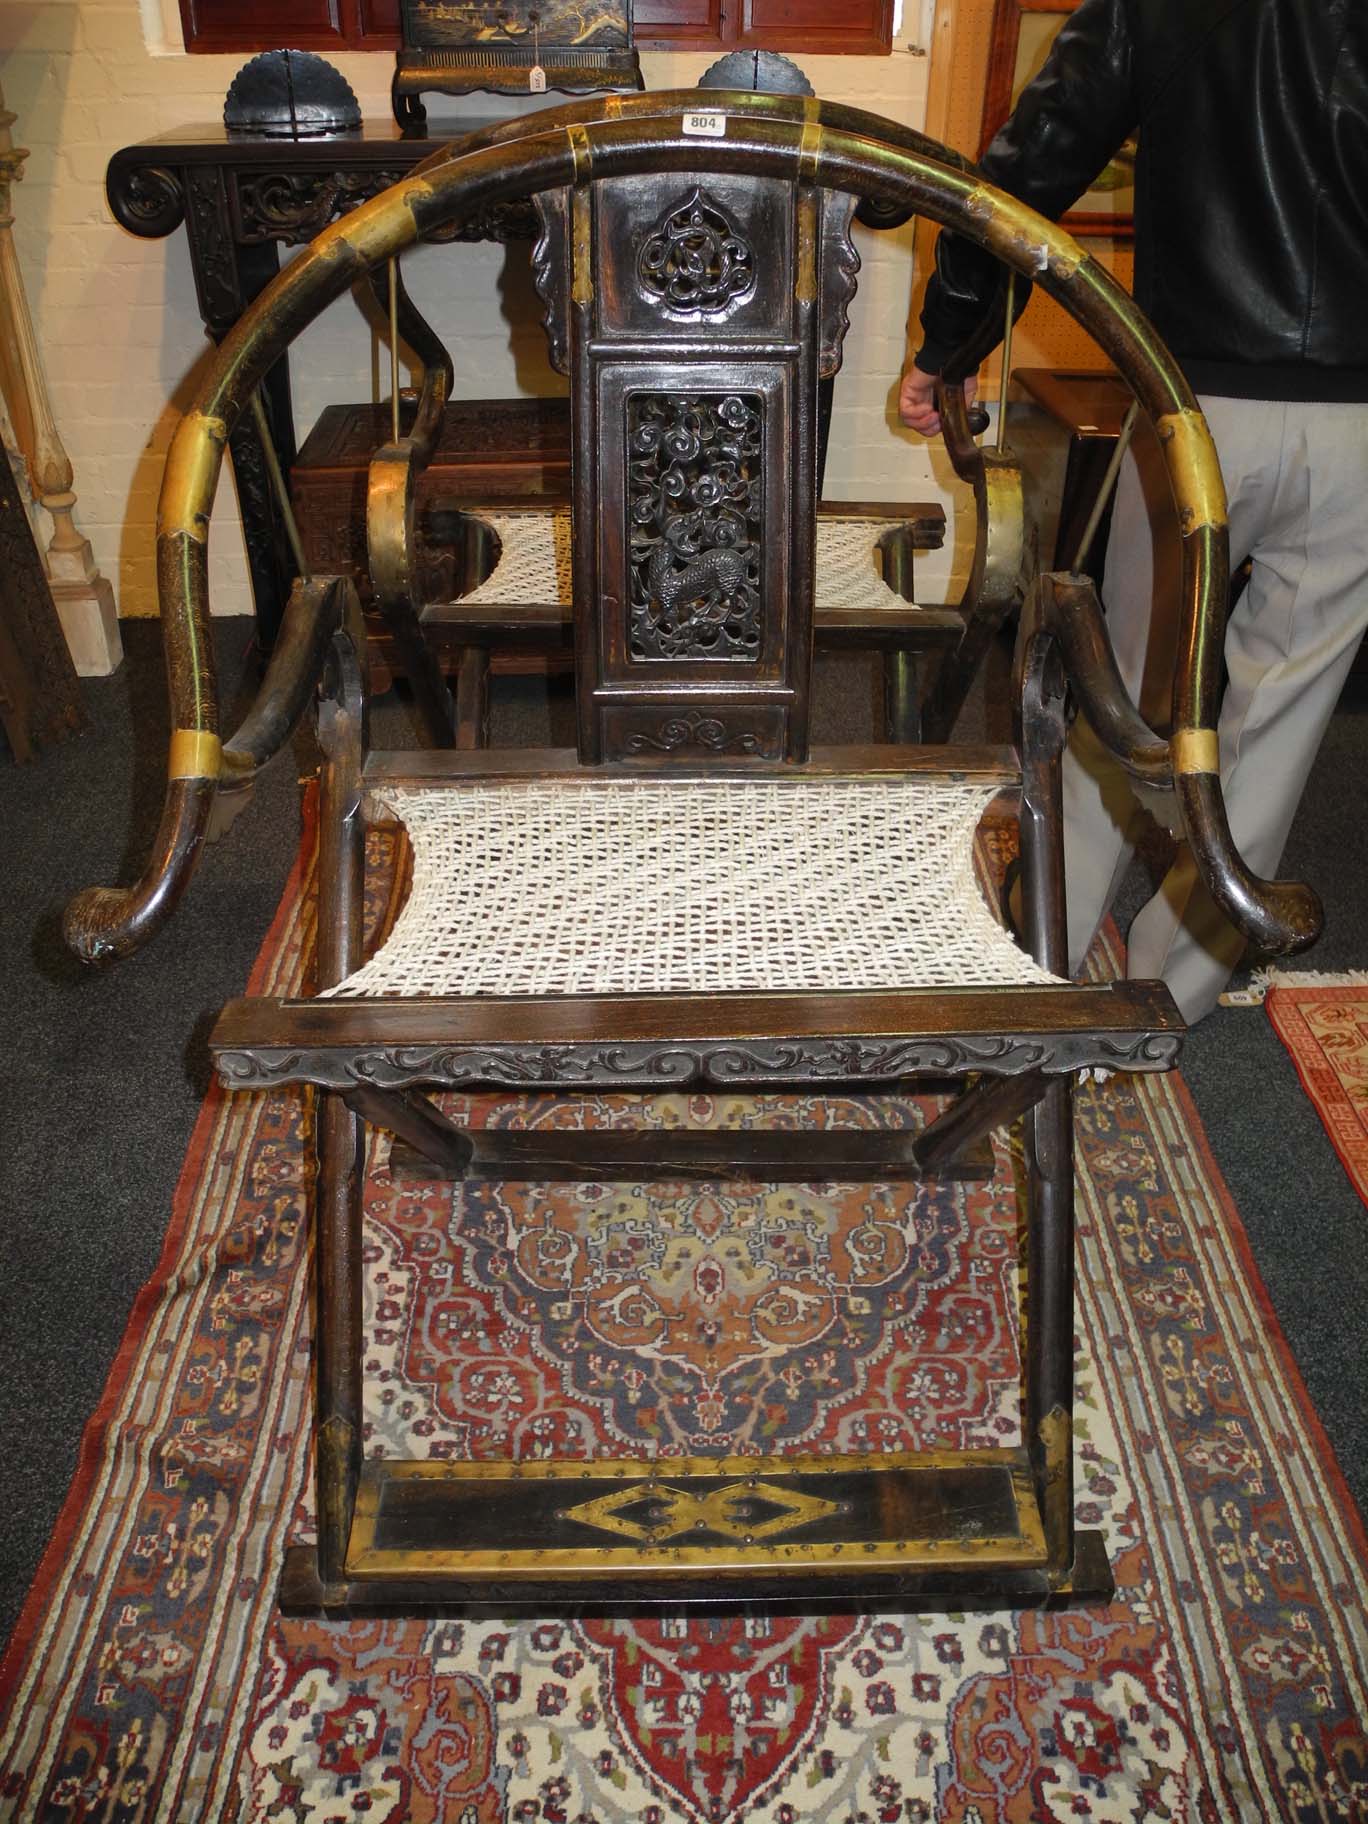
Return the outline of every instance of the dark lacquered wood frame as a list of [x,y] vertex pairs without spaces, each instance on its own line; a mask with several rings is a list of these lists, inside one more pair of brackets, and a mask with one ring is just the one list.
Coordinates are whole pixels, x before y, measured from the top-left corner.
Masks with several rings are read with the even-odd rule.
[[[317,1000],[234,1003],[212,1043],[231,1087],[310,1082],[317,1088],[317,1549],[290,1554],[281,1594],[298,1612],[325,1613],[834,1601],[958,1607],[1104,1596],[1110,1583],[1096,1537],[1073,1530],[1071,1077],[1089,1064],[1165,1069],[1176,1053],[1182,1022],[1159,984],[910,993],[325,1003]],[[896,1087],[930,1074],[959,1076],[968,1088],[902,1155],[821,1141],[807,1155],[811,1172],[972,1173],[987,1129],[1025,1118],[1027,1277],[1021,1446],[1009,1453],[935,1453],[878,1467],[748,1460],[746,1475],[714,1464],[564,1466],[563,1480],[589,1484],[533,1547],[472,1533],[472,1514],[512,1511],[519,1471],[362,1465],[361,1121],[383,1123],[443,1177],[568,1175],[605,1165],[604,1137],[485,1155],[424,1093],[447,1086],[591,1088],[600,1084]],[[701,146],[683,127],[696,95],[569,111],[538,133],[523,126],[449,154],[322,237],[273,286],[214,362],[174,444],[161,504],[160,565],[175,732],[162,828],[152,866],[133,890],[88,890],[67,909],[68,941],[87,959],[119,955],[147,941],[183,891],[225,776],[249,777],[282,717],[256,716],[257,739],[219,746],[212,678],[206,669],[207,529],[216,474],[234,422],[282,346],[331,298],[424,232],[438,232],[465,208],[522,191],[568,193],[572,383],[594,468],[622,461],[622,428],[596,421],[598,368],[627,359],[658,373],[658,338],[615,339],[595,303],[614,266],[592,232],[604,182],[646,199],[714,170],[785,184],[796,229],[789,324],[761,323],[747,358],[808,376],[794,391],[792,494],[778,531],[790,553],[810,535],[814,488],[810,451],[821,340],[815,226],[819,193],[847,188],[895,208],[911,203],[1033,276],[1099,336],[1158,428],[1183,531],[1182,664],[1174,686],[1174,737],[1159,741],[1121,691],[1097,603],[1085,578],[1042,576],[1024,601],[1016,675],[1017,745],[1011,754],[928,748],[807,752],[805,671],[811,644],[811,568],[798,553],[782,646],[787,720],[777,754],[635,753],[597,716],[582,717],[579,756],[443,752],[391,757],[367,753],[361,628],[354,592],[325,580],[294,597],[296,632],[275,689],[288,708],[321,636],[327,651],[322,707],[319,983],[334,984],[359,960],[363,826],[368,792],[387,781],[581,777],[750,777],[791,782],[824,775],[968,778],[1019,797],[1026,942],[1047,970],[1063,972],[1064,928],[1059,772],[1067,677],[1096,731],[1136,779],[1172,786],[1203,879],[1240,928],[1285,951],[1314,937],[1319,909],[1306,888],[1256,879],[1233,849],[1221,799],[1213,723],[1225,583],[1224,497],[1205,425],[1179,372],[1132,304],[1065,234],[986,185],[943,150],[853,111],[765,96],[719,98],[724,143]],[[617,560],[601,561],[596,480],[576,474],[578,659],[591,702],[612,679],[602,664]],[[660,1153],[656,1168],[698,1177],[733,1167],[773,1170],[773,1147],[761,1140]],[[686,695],[698,665],[684,660],[673,681]],[[616,1162],[642,1177],[641,1142]],[[553,1499],[538,1485],[525,1500],[540,1512]],[[623,1576],[621,1536],[632,1539],[631,1576]]]

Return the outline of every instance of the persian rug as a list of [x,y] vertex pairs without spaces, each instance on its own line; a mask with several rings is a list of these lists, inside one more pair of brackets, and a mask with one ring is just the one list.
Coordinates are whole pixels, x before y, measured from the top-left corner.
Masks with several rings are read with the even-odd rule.
[[1303,1088],[1314,1105],[1338,1155],[1360,1196],[1368,1203],[1368,972],[1333,975],[1275,970],[1269,974],[1264,1004],[1276,1032],[1291,1056]]
[[[197,1124],[159,1271],[139,1299],[59,1524],[2,1670],[0,1812],[5,1818],[488,1824],[799,1824],[1027,1824],[1027,1820],[1351,1820],[1368,1818],[1368,1545],[1263,1296],[1238,1223],[1180,1080],[1115,1078],[1082,1094],[1079,1144],[1078,1515],[1106,1532],[1118,1588],[1110,1607],[1058,1614],[314,1625],[279,1619],[272,1588],[287,1540],[308,1535],[308,1305],[302,1099],[211,1094]],[[1017,1434],[1017,1231],[1009,1150],[993,1184],[935,1187],[552,1186],[465,1190],[396,1180],[383,1141],[374,1146],[367,1190],[369,1451],[511,1456],[881,1450],[994,1441]],[[252,990],[286,992],[303,977],[311,942],[304,859],[264,948]],[[925,1117],[915,1098],[795,1098],[780,1113],[788,1122],[914,1122]],[[700,1095],[651,1102],[647,1119],[745,1125],[758,1117],[745,1096]],[[376,916],[393,885],[396,839],[381,830],[371,843]],[[475,1121],[512,1118],[495,1098],[452,1098]],[[601,1097],[588,1120],[639,1118],[631,1097]],[[549,1095],[526,1118],[555,1126],[581,1117]]]

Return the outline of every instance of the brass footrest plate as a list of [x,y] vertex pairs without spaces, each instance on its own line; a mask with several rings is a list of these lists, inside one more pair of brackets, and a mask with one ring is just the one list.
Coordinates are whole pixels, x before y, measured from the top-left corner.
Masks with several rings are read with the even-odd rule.
[[1003,1568],[1038,1569],[1048,1562],[1040,1518],[1024,1451],[988,1450],[977,1452],[853,1458],[678,1460],[652,1466],[636,1462],[494,1464],[415,1461],[368,1463],[363,1470],[347,1556],[347,1577],[358,1581],[446,1577],[466,1582],[485,1577],[498,1583],[611,1580],[686,1583],[761,1574],[780,1579],[927,1568],[967,1571],[988,1562]]
[[868,1458],[679,1460],[659,1463],[466,1464],[375,1461],[363,1469],[344,1577],[334,1584],[321,1582],[314,1547],[288,1551],[278,1594],[285,1614],[333,1619],[406,1615],[616,1615],[844,1610],[926,1612],[1062,1606],[1110,1600],[1114,1586],[1100,1533],[1077,1533],[1072,1565],[1050,1565],[1024,1451],[987,1450]]

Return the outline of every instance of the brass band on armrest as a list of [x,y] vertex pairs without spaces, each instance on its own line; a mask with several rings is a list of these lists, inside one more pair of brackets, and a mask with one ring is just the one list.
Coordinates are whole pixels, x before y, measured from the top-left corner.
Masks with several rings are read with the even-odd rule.
[[1219,461],[1203,415],[1198,410],[1161,415],[1155,425],[1173,485],[1184,536],[1203,527],[1225,527],[1227,523],[1227,499]]
[[1172,737],[1170,745],[1174,773],[1191,774],[1219,774],[1220,769],[1218,736],[1215,730],[1202,728],[1178,729]]
[[193,778],[218,779],[222,770],[222,744],[218,735],[209,731],[193,729],[177,729],[171,734],[168,763],[168,778],[173,779],[188,779]]
[[229,433],[224,420],[191,408],[185,413],[168,452],[157,512],[157,530],[159,539],[184,534],[201,546],[207,544],[209,511]]

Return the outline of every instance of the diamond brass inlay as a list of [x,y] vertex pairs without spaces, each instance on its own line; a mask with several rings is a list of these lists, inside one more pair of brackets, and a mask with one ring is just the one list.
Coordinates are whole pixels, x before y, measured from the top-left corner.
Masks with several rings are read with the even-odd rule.
[[562,1510],[561,1517],[651,1545],[704,1531],[747,1543],[778,1537],[803,1525],[842,1512],[842,1504],[802,1494],[767,1483],[748,1481],[713,1490],[701,1497],[663,1482],[635,1483],[574,1508]]

